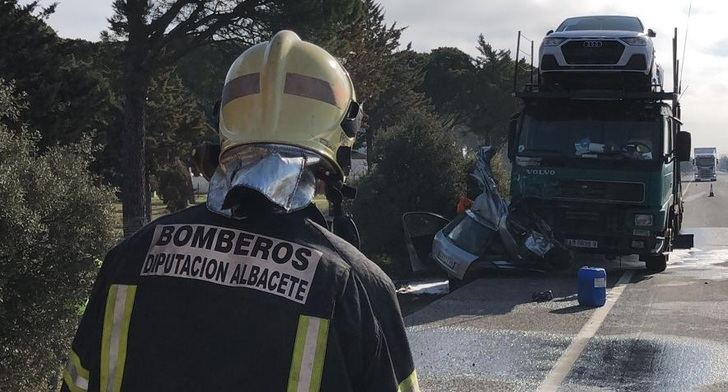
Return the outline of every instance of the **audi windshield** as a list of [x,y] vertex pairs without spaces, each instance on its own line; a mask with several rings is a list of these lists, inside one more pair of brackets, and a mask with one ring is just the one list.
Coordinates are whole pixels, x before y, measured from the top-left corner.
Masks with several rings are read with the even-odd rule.
[[568,18],[557,28],[556,32],[573,31],[596,30],[625,31],[643,32],[644,28],[640,20],[636,17],[616,16],[589,16],[587,17],[582,17]]

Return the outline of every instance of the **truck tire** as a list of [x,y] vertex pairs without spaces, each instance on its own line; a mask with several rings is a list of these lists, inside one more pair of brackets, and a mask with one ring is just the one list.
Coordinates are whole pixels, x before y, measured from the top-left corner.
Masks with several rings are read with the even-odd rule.
[[647,272],[652,274],[655,273],[659,273],[665,271],[667,263],[668,258],[668,254],[658,254],[654,255],[648,255],[646,262],[646,266]]

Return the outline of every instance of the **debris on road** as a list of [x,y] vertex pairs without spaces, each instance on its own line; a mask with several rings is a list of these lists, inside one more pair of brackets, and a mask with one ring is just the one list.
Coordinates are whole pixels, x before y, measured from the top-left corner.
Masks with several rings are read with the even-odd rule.
[[532,295],[532,300],[535,302],[545,302],[550,301],[554,298],[552,290],[547,290],[545,291],[537,292]]
[[400,286],[399,284],[396,291],[398,294],[419,295],[436,295],[447,294],[449,291],[448,280],[440,281],[419,281],[405,282]]

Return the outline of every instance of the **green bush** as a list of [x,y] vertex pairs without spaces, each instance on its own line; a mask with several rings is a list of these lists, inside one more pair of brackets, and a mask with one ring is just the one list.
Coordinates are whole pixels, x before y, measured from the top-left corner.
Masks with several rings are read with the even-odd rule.
[[465,158],[445,125],[433,115],[418,110],[404,116],[401,124],[379,133],[375,144],[376,148],[375,164],[367,175],[360,179],[358,195],[354,204],[354,217],[359,227],[364,251],[371,255],[378,254],[397,259],[405,254],[401,217],[405,211],[429,211],[451,217],[454,212],[458,198],[465,194],[466,168]]
[[59,369],[64,361],[82,308],[102,258],[116,236],[112,228],[112,203],[115,199],[111,189],[99,185],[88,169],[93,149],[88,139],[73,145],[52,147],[41,153],[37,147],[39,136],[30,132],[22,125],[19,115],[22,108],[8,84],[0,80],[0,239],[0,369],[0,383],[2,391],[39,391],[57,388]]
[[190,174],[188,169],[181,161],[177,160],[174,164],[163,168],[158,173],[157,183],[158,189],[157,191],[160,198],[166,205],[169,211],[173,212],[181,210],[187,207],[189,203],[194,203],[194,197]]
[[510,197],[510,180],[511,170],[510,163],[507,156],[507,145],[501,145],[491,161],[491,166],[496,184],[501,195],[505,198]]

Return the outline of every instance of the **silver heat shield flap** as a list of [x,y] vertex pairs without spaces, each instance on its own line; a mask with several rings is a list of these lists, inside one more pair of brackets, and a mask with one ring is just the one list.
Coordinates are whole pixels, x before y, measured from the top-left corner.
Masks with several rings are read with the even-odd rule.
[[316,181],[312,167],[321,163],[322,159],[308,151],[297,147],[277,145],[256,145],[252,146],[243,146],[227,153],[222,157],[219,165],[210,181],[207,203],[208,210],[233,218],[232,210],[225,205],[226,198],[231,190],[238,187],[242,187],[259,192],[284,212],[293,212],[304,208],[310,204],[314,197]]

